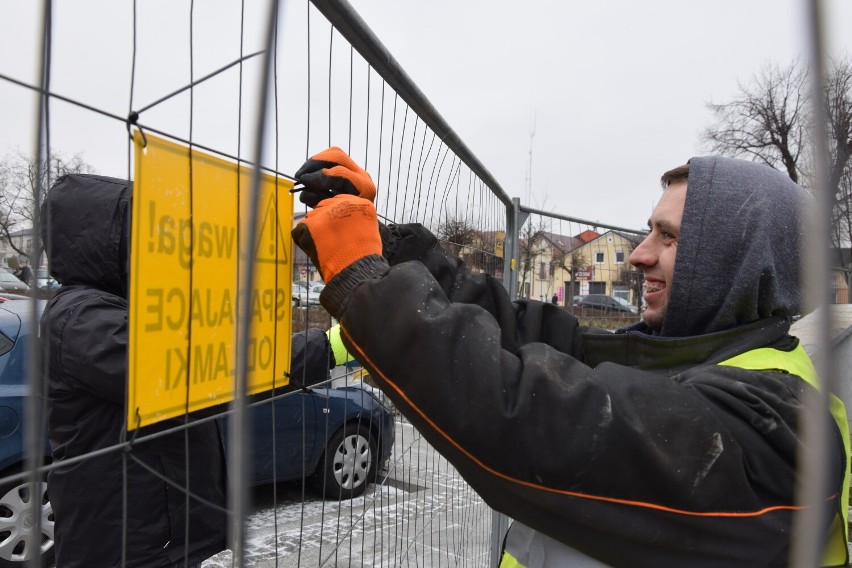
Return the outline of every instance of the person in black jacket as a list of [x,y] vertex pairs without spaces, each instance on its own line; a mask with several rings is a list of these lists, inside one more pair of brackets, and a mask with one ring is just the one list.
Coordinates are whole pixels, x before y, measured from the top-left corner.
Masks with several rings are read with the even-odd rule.
[[[49,474],[50,495],[55,514],[56,565],[65,568],[85,568],[122,566],[142,568],[192,566],[226,548],[226,473],[223,441],[217,420],[193,424],[186,430],[132,444],[127,453],[111,451],[65,465],[66,461],[120,443],[125,437],[125,394],[127,381],[129,216],[132,187],[124,180],[91,175],[75,174],[60,178],[51,189],[42,207],[43,237],[52,274],[62,286],[44,308],[39,335],[48,348],[49,439],[55,467]],[[142,429],[142,435],[184,424],[182,417]]]
[[33,274],[28,264],[23,264],[20,268],[18,273],[15,274],[21,281],[25,283],[29,286],[33,286]]
[[[803,508],[797,496],[798,464],[814,459],[813,448],[802,445],[803,412],[819,398],[819,380],[798,339],[788,334],[792,318],[802,312],[800,255],[806,192],[769,166],[719,157],[698,157],[664,175],[664,193],[649,220],[649,233],[629,260],[645,273],[645,309],[642,322],[613,334],[582,327],[569,312],[551,304],[528,300],[511,302],[500,282],[484,274],[472,274],[462,261],[443,251],[434,235],[420,225],[380,226],[372,200],[376,192],[370,176],[336,147],[310,158],[295,175],[305,188],[299,199],[314,209],[292,230],[294,240],[310,256],[326,283],[319,301],[340,323],[343,343],[438,452],[443,453],[490,506],[513,518],[501,566],[691,566],[787,566],[797,535],[793,517]],[[812,529],[824,537],[822,558],[807,565],[846,566],[849,462],[848,424],[842,402],[833,397],[831,416],[825,417],[825,505]]]

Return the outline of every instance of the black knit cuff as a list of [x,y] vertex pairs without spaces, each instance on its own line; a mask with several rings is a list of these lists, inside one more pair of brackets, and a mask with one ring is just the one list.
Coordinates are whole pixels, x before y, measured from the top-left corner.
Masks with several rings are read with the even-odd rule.
[[391,260],[395,253],[395,246],[397,242],[401,237],[398,229],[396,225],[386,225],[383,223],[379,223],[379,232],[382,243],[383,255],[386,259]]
[[327,311],[338,320],[345,310],[349,297],[356,287],[364,281],[382,277],[389,269],[388,262],[380,255],[369,255],[358,260],[340,271],[325,287],[320,295],[320,302]]

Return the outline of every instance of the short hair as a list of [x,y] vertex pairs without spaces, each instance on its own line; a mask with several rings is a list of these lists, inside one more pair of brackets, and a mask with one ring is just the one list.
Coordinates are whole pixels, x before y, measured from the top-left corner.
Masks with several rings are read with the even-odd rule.
[[689,170],[689,164],[684,164],[668,171],[663,174],[660,179],[661,185],[663,189],[667,189],[670,185],[681,182],[685,182],[688,180]]

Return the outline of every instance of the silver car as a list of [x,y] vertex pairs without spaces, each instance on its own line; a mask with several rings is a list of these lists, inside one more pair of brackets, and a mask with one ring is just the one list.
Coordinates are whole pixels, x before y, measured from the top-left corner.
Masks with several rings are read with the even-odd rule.
[[11,273],[4,271],[0,271],[0,291],[8,293],[21,294],[26,294],[30,289],[30,287]]

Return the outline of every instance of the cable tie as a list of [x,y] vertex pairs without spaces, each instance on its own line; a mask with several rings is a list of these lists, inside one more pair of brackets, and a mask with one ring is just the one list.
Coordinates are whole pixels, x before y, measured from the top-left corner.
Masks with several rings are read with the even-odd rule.
[[133,431],[132,435],[125,448],[124,452],[130,454],[135,441],[137,437],[141,427],[141,416],[140,411],[138,406],[135,412],[136,421],[136,425]]
[[142,138],[142,147],[145,148],[147,147],[147,138],[145,134],[144,129],[138,124],[139,114],[137,111],[131,111],[128,116],[126,120],[128,134],[132,140],[133,138],[131,130],[131,126],[135,126],[141,134]]

